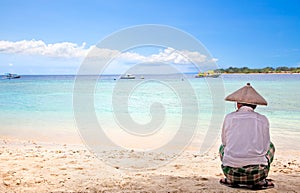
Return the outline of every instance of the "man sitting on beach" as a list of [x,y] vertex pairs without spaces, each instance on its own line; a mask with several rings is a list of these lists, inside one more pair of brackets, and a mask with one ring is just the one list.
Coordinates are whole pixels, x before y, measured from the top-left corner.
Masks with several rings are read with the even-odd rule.
[[223,125],[222,132],[222,144],[219,150],[220,156],[222,163],[222,169],[226,178],[220,180],[220,183],[232,187],[236,187],[243,186],[255,189],[271,188],[275,186],[271,181],[266,179],[270,168],[270,165],[273,160],[275,150],[274,145],[270,142],[269,123],[266,117],[254,111],[257,105],[267,105],[266,100],[259,94],[256,91],[248,82],[247,85],[243,87],[226,97],[225,100],[237,102],[237,111],[226,115]]

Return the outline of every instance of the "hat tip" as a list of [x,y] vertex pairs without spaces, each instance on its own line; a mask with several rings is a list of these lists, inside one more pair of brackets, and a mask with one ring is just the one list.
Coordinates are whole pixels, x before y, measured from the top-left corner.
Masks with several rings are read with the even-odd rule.
[[250,86],[250,83],[245,84],[248,86]]

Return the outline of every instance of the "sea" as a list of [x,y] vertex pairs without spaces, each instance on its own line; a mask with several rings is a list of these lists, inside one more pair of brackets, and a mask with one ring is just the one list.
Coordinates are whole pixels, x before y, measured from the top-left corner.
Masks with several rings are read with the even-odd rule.
[[[287,149],[300,150],[300,74],[223,74],[218,78],[194,78],[194,74],[154,75],[145,74],[132,80],[121,79],[116,75],[91,76],[79,77],[72,75],[24,75],[19,79],[0,79],[0,136],[28,140],[45,141],[53,143],[86,143],[99,137],[101,142],[106,143],[106,139],[116,145],[133,148],[159,148],[172,142],[172,147],[188,144],[196,148],[206,143],[210,145],[214,143],[220,143],[220,137],[223,119],[226,114],[236,110],[235,103],[224,101],[224,97],[245,85],[249,82],[268,102],[268,106],[258,106],[256,111],[264,115],[269,119],[270,125],[271,140],[280,149]],[[179,138],[179,142],[171,141]],[[185,136],[182,140],[179,136]],[[104,130],[99,132],[95,129]]]

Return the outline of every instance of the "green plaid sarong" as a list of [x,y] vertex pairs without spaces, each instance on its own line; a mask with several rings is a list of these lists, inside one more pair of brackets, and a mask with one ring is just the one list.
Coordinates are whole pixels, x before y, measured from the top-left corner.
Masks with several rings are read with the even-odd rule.
[[[268,151],[266,155],[266,157],[268,160],[268,165],[250,165],[239,168],[237,168],[226,166],[221,165],[224,174],[228,180],[235,184],[242,184],[253,185],[267,178],[270,167],[270,165],[272,162],[274,157],[275,149],[274,144],[270,142],[270,146]],[[219,149],[219,153],[222,161],[224,153],[224,148],[225,148],[222,144]]]

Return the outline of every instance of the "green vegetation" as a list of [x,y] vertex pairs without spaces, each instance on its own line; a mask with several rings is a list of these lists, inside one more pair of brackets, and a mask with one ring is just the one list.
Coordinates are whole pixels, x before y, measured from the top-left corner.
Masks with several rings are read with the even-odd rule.
[[230,67],[226,69],[219,69],[215,70],[215,72],[226,73],[300,73],[300,67],[288,67],[282,66],[284,67],[279,67],[275,68],[271,67],[267,67],[258,69],[259,68],[251,69],[247,67],[238,68],[236,67]]

